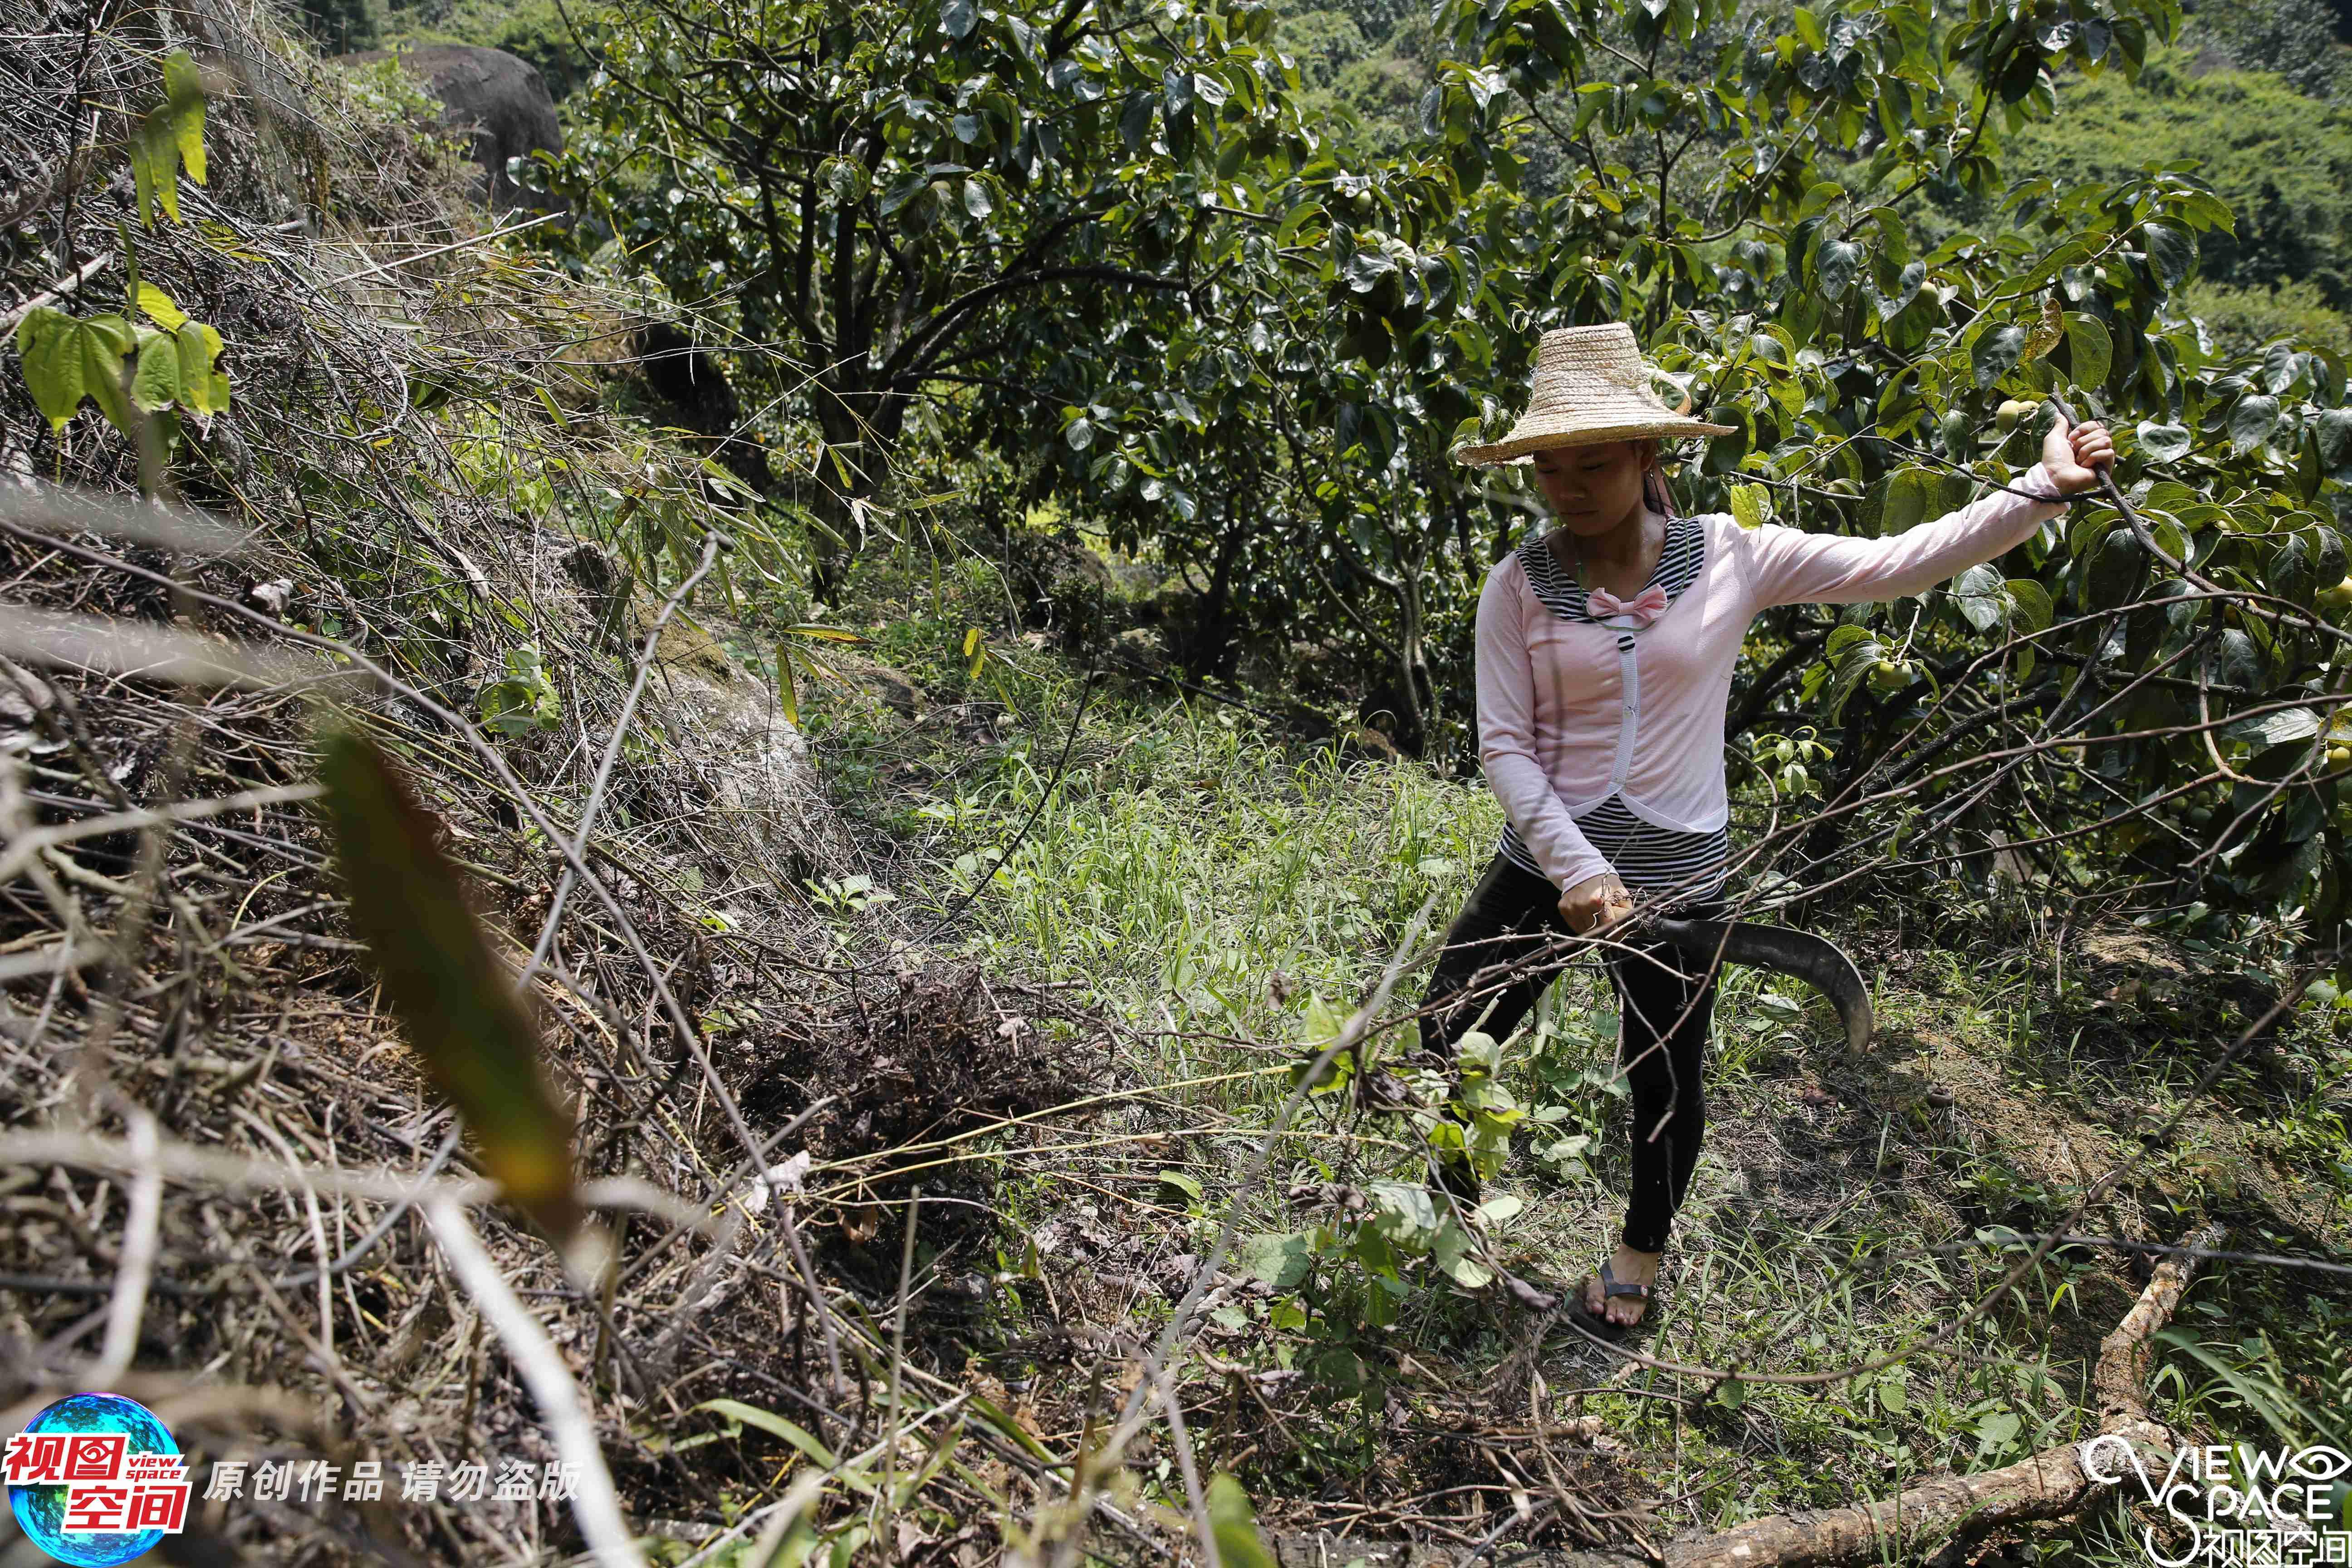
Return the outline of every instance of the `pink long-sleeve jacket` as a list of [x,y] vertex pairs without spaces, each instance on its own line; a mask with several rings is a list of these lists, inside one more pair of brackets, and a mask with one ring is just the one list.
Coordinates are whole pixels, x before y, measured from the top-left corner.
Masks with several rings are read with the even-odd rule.
[[1917,594],[2018,546],[2064,507],[2046,470],[2038,463],[2007,490],[1995,490],[1969,507],[1885,539],[1811,533],[1769,522],[1749,531],[1724,513],[1700,516],[1706,558],[1691,584],[1648,627],[1629,631],[1562,618],[1537,598],[1516,551],[1486,577],[1475,620],[1475,679],[1482,759],[1488,784],[1549,880],[1564,890],[1611,868],[1573,820],[1617,795],[1634,815],[1667,829],[1709,833],[1728,821],[1724,731],[1731,678],[1751,618],[1767,607],[1791,603],[1883,600]]

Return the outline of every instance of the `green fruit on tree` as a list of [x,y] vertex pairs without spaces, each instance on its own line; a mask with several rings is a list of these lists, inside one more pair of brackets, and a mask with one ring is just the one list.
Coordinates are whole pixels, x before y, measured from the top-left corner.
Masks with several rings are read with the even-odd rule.
[[1910,681],[1910,672],[1907,663],[1899,663],[1892,659],[1881,658],[1874,664],[1868,678],[1873,689],[1882,694],[1890,694],[1907,686]]
[[2000,404],[1996,413],[1996,428],[2004,436],[2011,432],[2033,412],[2034,405],[2027,401],[2012,399]]
[[2341,743],[2329,747],[2327,754],[2327,762],[2331,767],[2342,767],[2352,763],[2352,747]]
[[2336,585],[2320,591],[2315,596],[2315,602],[2320,607],[2331,611],[2339,610],[2352,605],[2352,576],[2347,576]]

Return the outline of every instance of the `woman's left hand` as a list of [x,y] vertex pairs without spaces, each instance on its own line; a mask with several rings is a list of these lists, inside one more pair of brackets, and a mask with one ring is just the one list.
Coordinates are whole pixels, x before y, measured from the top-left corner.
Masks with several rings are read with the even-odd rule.
[[2090,489],[2098,483],[2098,469],[2111,465],[2115,455],[2111,439],[2104,425],[2094,421],[2077,425],[2069,432],[2054,413],[2042,444],[2042,463],[2060,493],[2069,495]]

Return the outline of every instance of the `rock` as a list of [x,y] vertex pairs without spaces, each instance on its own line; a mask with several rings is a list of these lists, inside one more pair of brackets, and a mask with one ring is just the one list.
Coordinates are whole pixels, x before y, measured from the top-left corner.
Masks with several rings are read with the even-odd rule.
[[[782,887],[814,875],[840,874],[856,863],[853,850],[824,798],[805,737],[784,719],[772,689],[737,664],[709,628],[675,616],[661,631],[655,654],[662,677],[648,685],[646,701],[710,795],[709,825],[738,843],[756,867]],[[633,607],[639,642],[659,611],[639,596]]]
[[[537,67],[504,50],[465,45],[434,45],[400,51],[397,58],[442,102],[444,127],[473,130],[472,156],[485,172],[484,197],[494,211],[504,212],[517,206],[542,212],[563,210],[564,204],[520,185],[507,174],[508,160],[542,151],[561,154],[565,144],[552,99]],[[392,51],[373,50],[341,57],[354,63],[371,63],[389,57]]]
[[918,721],[924,715],[925,702],[922,692],[910,679],[889,666],[855,655],[826,650],[822,656],[825,664],[854,687],[904,720]]
[[1156,673],[1167,664],[1166,642],[1156,627],[1146,626],[1129,628],[1112,639],[1112,649],[1118,658],[1131,667],[1139,667]]
[[[748,678],[710,632],[680,614],[675,614],[660,629],[656,654],[656,662],[670,670],[687,670],[711,680],[735,684],[747,684]],[[652,632],[660,609],[642,596],[634,601],[632,608],[636,628],[635,640],[641,646],[643,637]]]

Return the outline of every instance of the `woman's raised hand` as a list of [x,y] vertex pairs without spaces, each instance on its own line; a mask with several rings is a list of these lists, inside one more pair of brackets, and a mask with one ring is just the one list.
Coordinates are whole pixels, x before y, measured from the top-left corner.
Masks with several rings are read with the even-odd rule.
[[1559,900],[1560,912],[1572,931],[1581,936],[1630,915],[1633,906],[1627,889],[1613,872],[1606,872],[1570,887]]
[[2098,483],[2097,469],[2111,465],[2115,455],[2111,439],[2104,425],[2094,421],[2077,425],[2069,431],[2053,412],[2052,423],[2042,443],[2042,462],[2060,493],[2069,495],[2090,489]]

